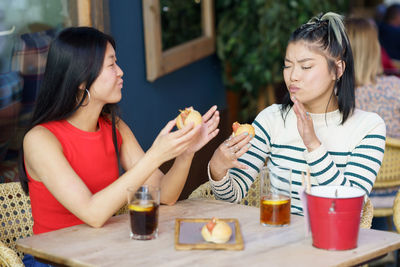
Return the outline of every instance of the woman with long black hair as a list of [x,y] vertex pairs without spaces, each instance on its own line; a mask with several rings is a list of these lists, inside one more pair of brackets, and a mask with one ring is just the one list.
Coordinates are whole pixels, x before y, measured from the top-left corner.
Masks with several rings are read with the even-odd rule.
[[[219,114],[214,105],[203,117],[203,123],[195,127],[192,123],[179,130],[172,131],[175,125],[175,119],[167,123],[147,152],[143,151],[129,127],[117,115],[117,103],[122,99],[121,90],[123,86],[122,71],[116,62],[115,42],[112,37],[88,26],[64,29],[55,39],[50,46],[45,73],[30,127],[25,135],[19,164],[23,189],[30,195],[34,223],[33,228],[34,235],[82,223],[95,227],[100,227],[119,209],[127,202],[127,187],[139,187],[144,184],[153,185],[161,188],[161,203],[174,204],[177,200],[185,183],[194,154],[218,133]],[[176,157],[173,167],[164,175],[158,168],[161,164]],[[125,173],[121,175],[119,165],[124,169]]]

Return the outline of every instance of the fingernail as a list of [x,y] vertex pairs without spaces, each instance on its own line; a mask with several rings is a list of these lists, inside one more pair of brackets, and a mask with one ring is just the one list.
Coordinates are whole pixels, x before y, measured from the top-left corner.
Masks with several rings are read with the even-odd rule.
[[253,138],[253,136],[254,135],[250,134],[250,137]]
[[246,147],[251,148],[252,145],[250,143],[246,145],[248,146]]

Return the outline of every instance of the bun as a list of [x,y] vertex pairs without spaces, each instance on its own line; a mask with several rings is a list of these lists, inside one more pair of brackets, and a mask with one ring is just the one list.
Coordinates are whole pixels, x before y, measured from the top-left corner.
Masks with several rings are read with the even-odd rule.
[[246,132],[250,135],[255,136],[255,130],[253,126],[249,124],[241,124],[237,122],[234,122],[232,126],[233,132],[233,136],[237,136],[245,132]]
[[232,234],[232,230],[230,226],[225,222],[224,221],[213,218],[211,221],[204,225],[201,231],[201,233],[205,241],[219,244],[222,243],[226,243],[230,238]]
[[181,129],[186,125],[191,122],[194,122],[194,126],[200,125],[202,122],[202,118],[201,114],[197,111],[192,108],[194,107],[188,107],[190,108],[185,108],[185,110],[180,110],[180,116],[179,114],[176,120],[176,124],[178,129]]

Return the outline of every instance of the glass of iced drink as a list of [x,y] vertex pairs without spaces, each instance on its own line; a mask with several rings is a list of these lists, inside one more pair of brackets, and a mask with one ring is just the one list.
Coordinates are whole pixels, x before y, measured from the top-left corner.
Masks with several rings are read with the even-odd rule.
[[266,167],[263,167],[260,174],[260,223],[265,226],[285,226],[290,224],[291,194],[291,169],[275,166],[270,166]]
[[131,231],[130,235],[131,239],[143,240],[147,240],[154,239],[158,236],[158,213],[160,201],[160,190],[158,187],[154,187],[145,185],[136,190],[132,188],[128,188],[128,205],[130,220],[130,225]]

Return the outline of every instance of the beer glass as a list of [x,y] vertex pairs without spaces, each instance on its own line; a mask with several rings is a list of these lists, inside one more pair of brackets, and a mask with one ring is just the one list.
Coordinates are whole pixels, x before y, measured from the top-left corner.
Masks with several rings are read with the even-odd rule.
[[285,226],[290,224],[291,194],[291,169],[275,166],[270,166],[266,167],[263,167],[260,174],[260,223],[265,226]]
[[158,236],[158,213],[160,201],[160,188],[144,185],[135,191],[133,188],[128,188],[128,206],[130,218],[131,233],[130,234],[131,239],[143,240],[147,240],[154,239]]

